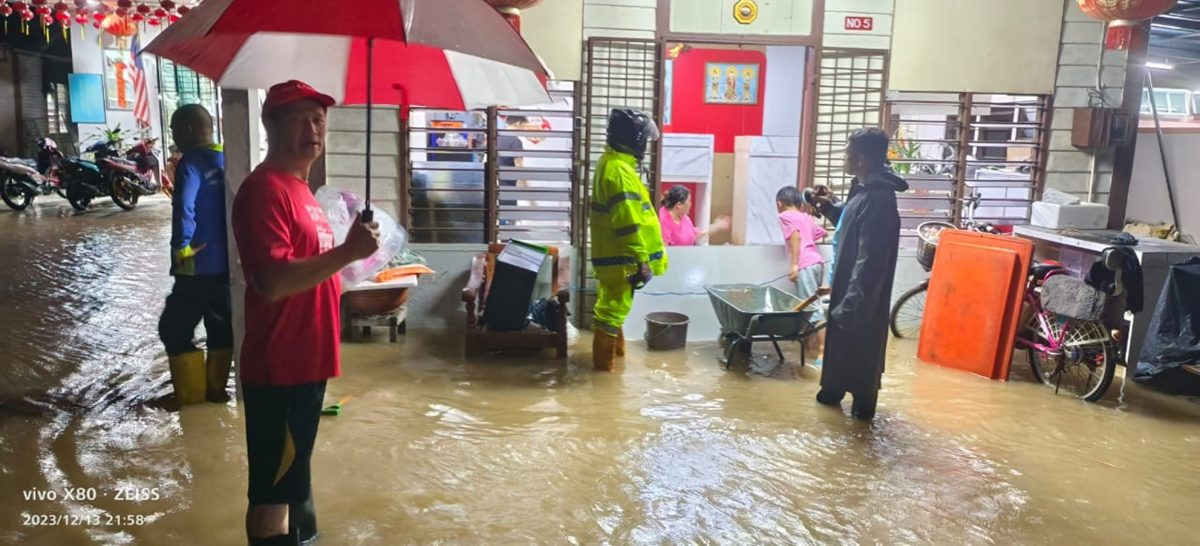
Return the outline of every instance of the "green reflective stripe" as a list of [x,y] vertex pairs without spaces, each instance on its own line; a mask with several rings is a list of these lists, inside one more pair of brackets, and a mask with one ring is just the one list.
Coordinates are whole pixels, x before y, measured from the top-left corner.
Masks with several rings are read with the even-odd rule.
[[609,199],[606,203],[592,203],[592,209],[594,212],[605,213],[609,212],[611,209],[622,201],[629,200],[641,201],[641,195],[633,192],[624,192],[615,195]]
[[636,258],[627,256],[620,256],[618,257],[595,257],[591,260],[594,267],[616,266],[637,265]]
[[635,224],[628,226],[624,227],[614,230],[614,234],[619,237],[624,237],[636,234],[639,229],[639,225]]

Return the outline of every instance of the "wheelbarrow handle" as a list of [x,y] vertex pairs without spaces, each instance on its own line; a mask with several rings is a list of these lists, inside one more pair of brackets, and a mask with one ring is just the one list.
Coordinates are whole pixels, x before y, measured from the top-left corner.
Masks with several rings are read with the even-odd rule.
[[794,308],[793,308],[792,312],[799,312],[808,307],[812,304],[816,302],[821,296],[820,294],[813,294]]

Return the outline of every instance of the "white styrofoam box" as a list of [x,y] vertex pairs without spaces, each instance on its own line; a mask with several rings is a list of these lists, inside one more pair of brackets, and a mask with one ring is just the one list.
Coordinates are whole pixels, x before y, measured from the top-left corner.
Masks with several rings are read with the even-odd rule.
[[1038,201],[1032,204],[1031,224],[1036,226],[1057,229],[1067,228],[1084,229],[1102,229],[1106,227],[1110,210],[1107,205],[1091,203],[1082,203],[1071,205],[1062,205]]

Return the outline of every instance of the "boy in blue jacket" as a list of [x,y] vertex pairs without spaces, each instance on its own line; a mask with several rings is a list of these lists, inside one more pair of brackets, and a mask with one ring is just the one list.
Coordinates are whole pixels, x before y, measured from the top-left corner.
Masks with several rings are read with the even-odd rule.
[[[168,355],[172,382],[177,400],[181,406],[205,401],[224,402],[229,400],[226,388],[231,367],[233,342],[227,246],[224,157],[221,146],[213,143],[213,121],[210,113],[199,104],[181,106],[171,117],[171,129],[174,140],[183,154],[176,169],[174,184],[171,247],[171,274],[176,278],[159,323],[159,334]],[[193,343],[195,328],[202,319],[207,333],[208,356]]]

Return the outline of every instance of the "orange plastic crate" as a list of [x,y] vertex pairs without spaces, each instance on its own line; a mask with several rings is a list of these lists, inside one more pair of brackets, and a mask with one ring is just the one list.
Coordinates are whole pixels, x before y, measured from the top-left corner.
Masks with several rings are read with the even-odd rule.
[[993,379],[1007,379],[1018,329],[1027,275],[1033,255],[1033,243],[1025,239],[948,229],[941,234],[927,295],[925,313],[918,346],[918,357],[924,361],[951,368],[963,370]]

